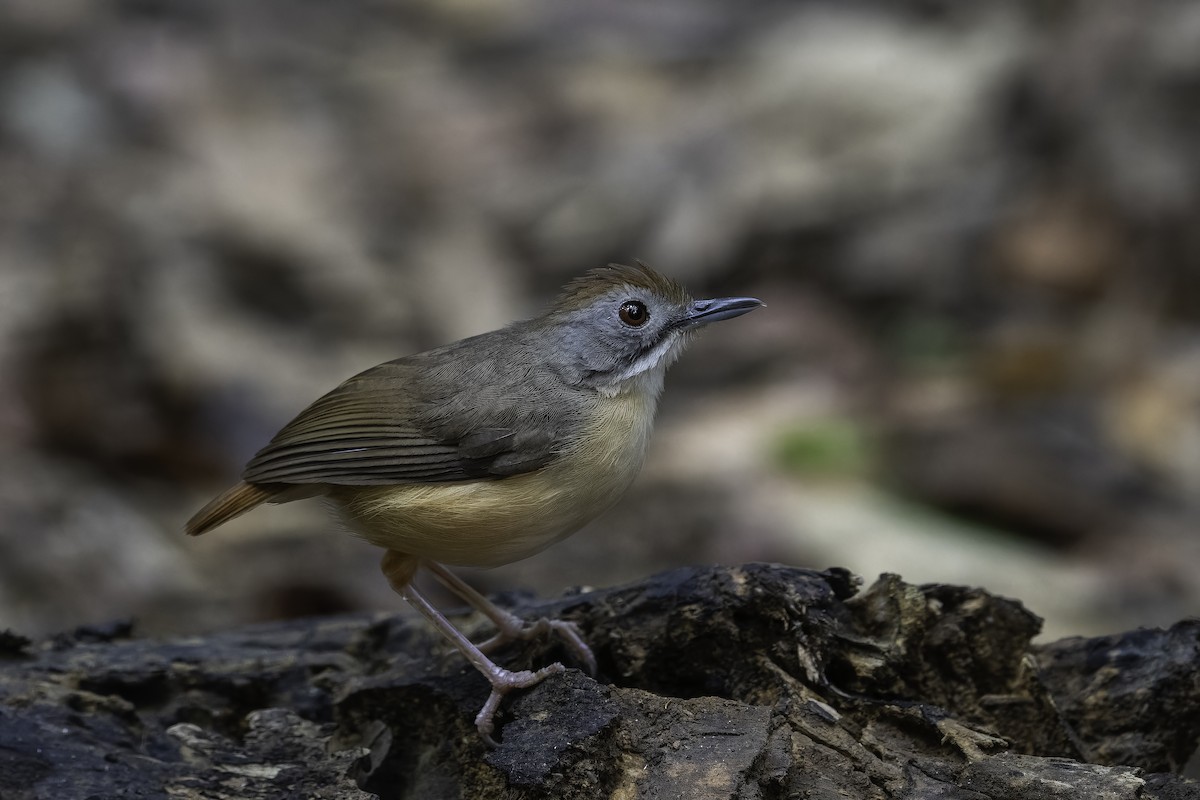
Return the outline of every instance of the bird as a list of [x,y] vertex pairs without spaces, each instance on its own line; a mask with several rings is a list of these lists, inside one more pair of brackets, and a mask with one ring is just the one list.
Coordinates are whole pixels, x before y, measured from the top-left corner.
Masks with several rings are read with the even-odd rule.
[[[633,266],[609,264],[570,281],[543,314],[437,348],[389,361],[353,376],[305,408],[248,461],[239,482],[203,506],[185,525],[186,534],[197,537],[261,505],[323,496],[349,531],[384,550],[381,568],[391,587],[448,639],[489,682],[492,691],[473,722],[484,742],[494,746],[495,715],[505,695],[566,670],[559,661],[537,670],[507,670],[487,655],[505,643],[550,634],[558,637],[593,676],[597,660],[573,622],[547,619],[528,622],[494,604],[456,575],[447,566],[495,567],[529,557],[571,534],[617,503],[642,467],[666,373],[700,326],[745,314],[765,304],[753,297],[695,300],[676,282],[640,262]],[[493,622],[498,633],[482,645],[471,642],[413,584],[421,568]]]

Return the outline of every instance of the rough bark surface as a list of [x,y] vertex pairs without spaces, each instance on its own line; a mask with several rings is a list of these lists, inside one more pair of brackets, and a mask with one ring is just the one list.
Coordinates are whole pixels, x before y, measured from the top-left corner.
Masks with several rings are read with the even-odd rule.
[[[852,575],[755,564],[736,568],[680,569],[629,586],[568,596],[548,603],[514,603],[526,616],[553,615],[577,620],[595,650],[602,670],[598,681],[572,670],[507,699],[500,718],[500,747],[490,751],[476,736],[471,719],[486,696],[485,683],[416,618],[355,616],[271,624],[205,637],[162,641],[132,639],[127,626],[83,630],[45,642],[30,642],[10,633],[0,637],[0,799],[56,798],[469,798],[483,800],[679,798],[733,800],[789,798],[1200,798],[1200,786],[1172,774],[1190,757],[1200,732],[1200,622],[1032,647],[1040,620],[1016,602],[958,586],[913,586],[887,575],[861,593]],[[523,666],[565,656],[550,644],[530,643],[499,654],[503,664]],[[484,623],[464,617],[459,622],[481,636]]]

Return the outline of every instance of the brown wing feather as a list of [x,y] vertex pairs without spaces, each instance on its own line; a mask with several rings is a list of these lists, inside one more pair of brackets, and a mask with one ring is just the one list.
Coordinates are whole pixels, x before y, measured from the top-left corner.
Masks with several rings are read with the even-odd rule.
[[[280,431],[248,464],[241,478],[249,484],[277,484],[385,485],[475,480],[504,477],[538,469],[554,458],[554,431],[534,429],[519,432],[510,426],[492,424],[493,417],[506,420],[503,409],[495,401],[482,403],[480,426],[468,431],[448,424],[438,410],[446,399],[424,396],[417,379],[433,366],[427,361],[418,366],[412,359],[398,359],[357,375],[315,402]],[[453,378],[447,375],[447,363],[441,363],[443,378]],[[452,393],[456,403],[462,403],[462,393]],[[452,366],[452,350],[446,360]]]

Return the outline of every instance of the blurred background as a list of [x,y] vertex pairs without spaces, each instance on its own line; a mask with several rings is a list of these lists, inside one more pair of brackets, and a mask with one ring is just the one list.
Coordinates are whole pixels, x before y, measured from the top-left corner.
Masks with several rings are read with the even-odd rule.
[[1047,620],[1047,637],[1169,624],[1200,609],[1200,8],[1193,2],[916,1],[522,0],[501,4],[468,0],[204,0],[8,0],[0,5],[0,627],[34,635],[129,616],[143,633],[194,631],[283,616],[402,607],[378,572],[379,551],[338,532],[315,501],[261,509],[198,541],[184,538],[182,524],[304,405],[358,370],[537,313],[565,281],[598,264],[641,258],[702,295],[758,295],[769,308],[707,330],[671,373],[647,469],[620,506],[581,533],[533,559],[468,577],[484,589],[556,593],[571,585],[609,585],[682,564],[760,560],[978,586],[1019,598]]

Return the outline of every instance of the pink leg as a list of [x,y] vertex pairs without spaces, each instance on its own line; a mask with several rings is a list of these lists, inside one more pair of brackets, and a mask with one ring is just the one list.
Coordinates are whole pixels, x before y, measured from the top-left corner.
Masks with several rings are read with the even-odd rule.
[[505,694],[515,689],[529,688],[551,675],[565,671],[565,667],[558,662],[536,671],[511,671],[498,666],[460,632],[412,586],[411,581],[419,562],[411,556],[387,550],[383,559],[382,568],[394,589],[444,636],[451,641],[473,666],[483,674],[492,686],[491,694],[475,719],[476,728],[486,743],[493,747],[497,745],[491,735],[494,729],[494,716]]
[[550,633],[559,637],[586,668],[590,675],[595,676],[598,665],[589,646],[584,642],[575,623],[569,621],[545,618],[529,623],[497,606],[445,567],[435,562],[423,562],[424,566],[444,585],[493,622],[499,630],[498,634],[478,646],[479,651],[486,653],[514,640],[526,641]]

